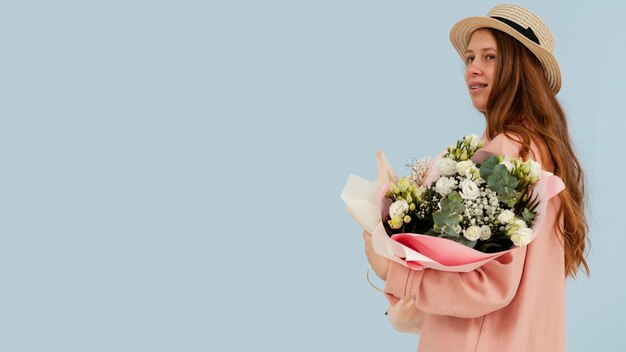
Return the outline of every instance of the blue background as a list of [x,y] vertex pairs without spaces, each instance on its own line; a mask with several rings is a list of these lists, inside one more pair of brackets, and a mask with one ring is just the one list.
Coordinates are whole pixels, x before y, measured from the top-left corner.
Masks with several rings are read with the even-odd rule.
[[[419,337],[394,332],[384,315],[386,300],[367,285],[361,231],[347,214],[339,195],[350,172],[372,179],[376,176],[374,152],[382,149],[400,174],[406,159],[434,155],[451,142],[468,133],[482,134],[485,119],[472,108],[463,80],[464,66],[448,40],[449,29],[461,18],[485,14],[496,2],[449,1],[425,5],[417,1],[267,1],[35,1],[3,2],[0,12],[2,53],[0,123],[0,349],[4,351],[299,351],[380,350],[415,351]],[[559,97],[568,116],[570,132],[587,175],[592,245],[589,258],[593,276],[568,281],[567,315],[568,351],[590,351],[600,344],[610,351],[621,346],[626,309],[623,264],[626,235],[622,225],[625,121],[626,44],[620,22],[626,17],[626,5],[619,1],[521,1],[551,26],[564,80]]]

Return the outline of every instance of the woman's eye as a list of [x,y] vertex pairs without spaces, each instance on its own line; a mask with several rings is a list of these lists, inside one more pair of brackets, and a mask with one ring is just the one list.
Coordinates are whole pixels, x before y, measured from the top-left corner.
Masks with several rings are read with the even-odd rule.
[[495,60],[495,55],[490,55],[492,54],[486,56],[487,60],[487,61],[491,61]]
[[472,56],[470,56],[466,58],[466,62],[469,64],[470,63],[474,60],[474,57]]

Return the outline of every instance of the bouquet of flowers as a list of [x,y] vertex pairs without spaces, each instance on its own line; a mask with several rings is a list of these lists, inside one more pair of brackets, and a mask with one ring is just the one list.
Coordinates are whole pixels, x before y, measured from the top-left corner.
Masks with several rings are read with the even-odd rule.
[[536,214],[537,198],[529,192],[529,187],[540,179],[541,165],[530,159],[524,162],[522,159],[499,156],[491,156],[482,163],[475,163],[470,159],[478,148],[485,143],[473,134],[457,142],[455,146],[448,148],[447,152],[436,164],[441,177],[425,188],[422,184],[427,168],[427,159],[418,160],[411,165],[411,175],[389,185],[383,204],[391,203],[384,213],[386,232],[390,235],[402,233],[419,233],[448,239],[483,252],[496,252],[509,249],[511,245],[520,246],[528,244],[533,236],[532,223]]
[[540,164],[530,159],[526,161],[481,150],[485,143],[475,135],[469,135],[449,147],[432,162],[429,157],[408,164],[411,174],[398,180],[382,154],[378,152],[379,166],[379,179],[372,183],[351,175],[342,194],[349,211],[364,228],[373,235],[374,247],[377,253],[415,269],[426,267],[449,271],[470,271],[516,247],[530,244],[542,223],[548,200],[565,188],[560,178],[541,169]]

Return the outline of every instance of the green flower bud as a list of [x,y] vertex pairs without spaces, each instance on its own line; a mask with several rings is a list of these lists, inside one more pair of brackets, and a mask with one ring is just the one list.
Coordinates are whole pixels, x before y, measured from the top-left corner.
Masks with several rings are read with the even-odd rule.
[[408,223],[407,224],[411,222],[411,217],[409,215],[405,215],[403,221],[404,219],[404,223]]
[[401,193],[407,192],[408,189],[410,185],[409,186],[409,182],[407,178],[402,178],[399,183],[399,189]]
[[460,160],[463,161],[468,159],[468,155],[466,150],[463,150],[463,151],[460,157]]
[[413,203],[413,198],[410,193],[409,193],[406,198],[406,201],[411,204]]
[[395,194],[401,193],[400,192],[400,191],[398,187],[395,183],[392,183],[390,186],[390,191]]
[[415,203],[411,203],[409,206],[409,210],[412,211],[413,211],[417,208],[416,207]]

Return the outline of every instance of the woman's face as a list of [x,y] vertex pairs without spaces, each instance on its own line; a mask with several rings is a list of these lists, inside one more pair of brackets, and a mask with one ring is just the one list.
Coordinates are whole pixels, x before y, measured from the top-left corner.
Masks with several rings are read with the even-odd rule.
[[466,63],[465,79],[474,107],[480,111],[485,113],[489,95],[494,80],[497,51],[497,46],[494,36],[487,29],[479,29],[473,33],[465,53]]

